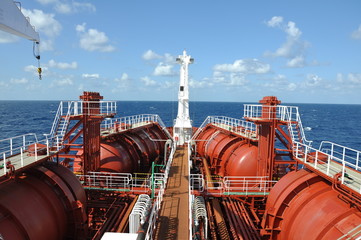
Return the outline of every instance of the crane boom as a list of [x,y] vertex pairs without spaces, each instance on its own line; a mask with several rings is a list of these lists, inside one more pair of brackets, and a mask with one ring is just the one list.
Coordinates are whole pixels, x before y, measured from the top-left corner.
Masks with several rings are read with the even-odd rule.
[[0,30],[25,38],[38,43],[40,40],[38,32],[35,31],[33,26],[30,23],[28,19],[24,16],[19,8],[13,0],[0,0]]

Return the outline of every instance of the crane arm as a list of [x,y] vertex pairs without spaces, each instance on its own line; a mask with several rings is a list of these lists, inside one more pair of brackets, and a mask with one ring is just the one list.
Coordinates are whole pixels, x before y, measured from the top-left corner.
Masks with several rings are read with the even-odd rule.
[[30,23],[28,19],[24,16],[19,8],[13,0],[0,0],[0,30],[25,38],[38,43],[40,42],[39,34],[35,31],[33,26]]

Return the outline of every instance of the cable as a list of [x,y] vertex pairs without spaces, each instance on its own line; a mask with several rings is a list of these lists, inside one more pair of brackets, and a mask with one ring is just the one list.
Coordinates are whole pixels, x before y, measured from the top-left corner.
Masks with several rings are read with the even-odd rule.
[[40,66],[40,61],[39,46],[39,42],[34,42],[33,45],[33,53],[34,57],[38,60],[38,66],[37,71],[39,76],[39,80],[42,80],[42,68]]

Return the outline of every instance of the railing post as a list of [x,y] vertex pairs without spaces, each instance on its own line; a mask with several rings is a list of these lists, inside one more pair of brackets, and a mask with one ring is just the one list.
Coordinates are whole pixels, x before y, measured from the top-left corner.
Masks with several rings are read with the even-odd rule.
[[334,144],[331,144],[331,158],[333,158]]
[[13,155],[13,147],[12,144],[13,146],[13,141],[12,140],[14,139],[10,138],[10,155]]
[[78,104],[76,103],[74,103],[74,115],[78,115]]
[[344,184],[345,170],[345,162],[343,158],[342,162],[343,166],[342,167],[342,174],[341,183]]
[[4,175],[6,174],[6,167],[7,169],[6,162],[6,155],[7,154],[3,153],[3,161]]
[[51,155],[50,154],[49,143],[48,137],[46,140],[47,152],[47,156]]
[[316,170],[317,168],[318,154],[318,151],[316,151],[315,158],[315,163],[314,166]]
[[329,154],[328,156],[328,160],[327,169],[326,175],[328,176],[329,174],[330,166],[330,162],[331,158]]
[[35,143],[35,161],[39,160],[36,158],[38,158],[37,149],[37,143]]
[[20,150],[21,162],[21,167],[25,166],[24,165],[23,153],[23,149],[21,146]]

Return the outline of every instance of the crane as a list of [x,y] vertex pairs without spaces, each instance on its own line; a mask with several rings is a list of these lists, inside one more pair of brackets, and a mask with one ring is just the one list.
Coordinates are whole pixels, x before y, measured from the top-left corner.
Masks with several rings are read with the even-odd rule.
[[34,27],[30,23],[29,18],[25,17],[21,11],[21,10],[16,4],[13,0],[0,0],[0,30],[4,31],[17,36],[25,38],[29,40],[33,41],[33,52],[35,57],[38,61],[38,67],[37,69],[39,76],[40,81],[42,77],[42,70],[40,66],[40,59],[39,48],[40,40],[39,33],[35,31]]

